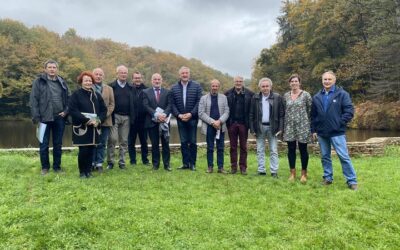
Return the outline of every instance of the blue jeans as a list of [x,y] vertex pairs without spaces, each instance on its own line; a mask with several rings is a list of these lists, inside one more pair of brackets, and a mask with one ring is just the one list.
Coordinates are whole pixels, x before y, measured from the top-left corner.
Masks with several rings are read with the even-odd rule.
[[261,129],[262,130],[260,134],[257,134],[256,138],[257,150],[258,168],[258,172],[263,173],[267,172],[266,171],[265,166],[265,141],[266,137],[268,139],[270,154],[270,172],[273,173],[277,173],[279,167],[279,163],[277,145],[277,139],[275,135],[271,132],[270,127],[271,126],[265,126],[263,125]]
[[47,126],[44,134],[43,141],[40,145],[40,157],[42,169],[49,169],[50,167],[49,154],[49,150],[50,132],[52,133],[53,153],[53,169],[58,171],[61,167],[62,145],[62,140],[64,132],[65,126],[65,119],[59,116],[55,116],[54,121],[46,122]]
[[208,125],[207,130],[206,138],[207,146],[207,159],[208,167],[212,167],[214,166],[213,162],[214,148],[214,143],[216,140],[217,156],[217,163],[218,169],[222,169],[223,168],[224,160],[224,133],[220,131],[220,138],[216,139],[217,130],[213,127],[210,125]]
[[187,166],[191,165],[195,166],[196,162],[197,152],[197,146],[196,142],[197,128],[198,119],[192,119],[187,122],[184,122],[180,120],[177,121],[178,129],[181,143],[182,163]]
[[110,127],[101,126],[101,133],[99,137],[99,144],[93,148],[93,158],[92,165],[96,166],[101,167],[104,160],[106,144],[110,133]]
[[333,181],[333,172],[331,156],[331,145],[333,146],[340,160],[342,168],[343,175],[345,176],[348,185],[357,184],[356,174],[348,153],[346,139],[346,135],[339,135],[341,136],[329,137],[324,137],[318,136],[318,141],[320,146],[321,156],[321,160],[323,168],[324,173],[323,178],[328,181]]

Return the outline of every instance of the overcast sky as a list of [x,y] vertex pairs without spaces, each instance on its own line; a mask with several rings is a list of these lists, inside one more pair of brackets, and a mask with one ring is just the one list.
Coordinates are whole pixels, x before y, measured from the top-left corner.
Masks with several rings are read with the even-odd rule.
[[280,14],[281,0],[225,0],[116,0],[112,1],[104,0],[12,0],[10,1],[2,1],[0,9],[0,18],[9,18],[18,20],[29,26],[40,25],[52,31],[62,34],[70,28],[74,28],[79,36],[94,38],[109,38],[114,41],[126,43],[132,46],[150,46],[158,50],[169,51],[183,56],[187,58],[195,58],[216,69],[231,75],[242,75],[250,79],[254,60],[259,54],[262,48],[270,47],[276,40],[278,29],[276,19]]

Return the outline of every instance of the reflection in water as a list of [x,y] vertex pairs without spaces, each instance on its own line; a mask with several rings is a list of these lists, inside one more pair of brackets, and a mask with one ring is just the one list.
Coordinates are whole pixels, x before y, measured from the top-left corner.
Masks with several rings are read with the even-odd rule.
[[[36,138],[36,127],[29,121],[0,121],[0,148],[14,148],[33,147],[37,148],[39,146],[38,142]],[[389,131],[367,130],[348,130],[347,135],[349,141],[364,141],[372,137],[396,137],[400,136],[400,131]],[[71,126],[66,126],[63,142],[63,146],[72,146]],[[170,143],[179,143],[179,136],[177,126],[171,125],[171,134]],[[205,142],[205,136],[200,133],[200,127],[198,130],[197,138],[198,142]],[[225,140],[230,139],[226,133]]]

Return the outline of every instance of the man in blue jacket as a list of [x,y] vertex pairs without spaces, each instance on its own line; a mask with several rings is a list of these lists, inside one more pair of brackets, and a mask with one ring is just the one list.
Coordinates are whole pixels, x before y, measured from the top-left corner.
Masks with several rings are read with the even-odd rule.
[[342,166],[342,170],[347,182],[348,187],[353,190],[357,190],[357,180],[355,171],[348,153],[346,138],[345,133],[347,123],[353,118],[354,110],[349,94],[341,88],[336,86],[336,75],[331,71],[327,71],[322,76],[323,89],[313,97],[311,112],[311,130],[314,139],[318,139],[321,153],[321,160],[324,172],[322,185],[330,185],[333,181],[333,172],[331,154],[331,146],[333,146],[340,160]]
[[190,80],[190,69],[187,67],[181,67],[179,71],[180,80],[171,87],[171,94],[172,114],[176,117],[181,144],[182,162],[183,166],[178,169],[190,169],[195,172],[195,168],[197,153],[197,148],[196,141],[198,118],[198,108],[200,99],[202,95],[202,91],[201,87],[197,82]]

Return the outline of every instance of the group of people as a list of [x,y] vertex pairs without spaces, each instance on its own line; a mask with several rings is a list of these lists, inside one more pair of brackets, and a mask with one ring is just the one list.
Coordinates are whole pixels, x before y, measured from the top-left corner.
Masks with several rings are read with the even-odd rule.
[[49,140],[51,131],[53,140],[53,168],[55,172],[61,171],[62,138],[67,116],[72,117],[73,144],[79,146],[78,163],[81,178],[90,178],[94,169],[102,172],[107,150],[107,169],[113,169],[116,161],[115,146],[119,146],[118,168],[122,169],[126,168],[125,154],[128,150],[131,165],[137,164],[135,145],[136,138],[139,137],[142,163],[149,166],[147,136],[151,142],[151,163],[153,170],[158,170],[161,163],[166,171],[171,171],[169,142],[170,130],[170,119],[172,115],[176,118],[181,145],[182,165],[179,170],[196,170],[197,148],[196,140],[198,121],[202,120],[201,131],[205,136],[207,144],[207,173],[214,173],[214,147],[217,152],[217,173],[228,173],[224,168],[224,142],[227,131],[230,144],[230,169],[229,173],[247,175],[247,142],[249,132],[256,137],[258,174],[266,176],[265,157],[265,138],[268,142],[270,155],[270,173],[273,178],[278,178],[279,163],[277,142],[279,138],[287,142],[290,173],[289,181],[294,181],[296,177],[296,148],[299,147],[301,162],[301,183],[307,182],[308,153],[307,144],[314,140],[318,140],[321,152],[321,160],[324,172],[322,184],[329,185],[333,183],[333,172],[331,156],[331,146],[333,146],[340,160],[349,189],[357,190],[356,174],[348,153],[345,134],[346,124],[353,118],[354,110],[349,94],[344,90],[336,85],[336,75],[329,70],[322,75],[322,89],[313,97],[301,88],[301,77],[296,74],[289,77],[290,90],[282,96],[272,90],[272,80],[264,77],[258,82],[259,92],[255,93],[244,86],[244,79],[240,76],[234,77],[234,86],[224,93],[220,93],[221,83],[215,78],[210,83],[210,91],[204,95],[200,84],[190,78],[190,68],[184,67],[179,68],[179,80],[169,90],[163,87],[163,80],[161,74],[155,72],[151,77],[151,87],[145,87],[141,72],[132,73],[132,83],[128,83],[128,68],[122,64],[116,68],[117,79],[109,84],[103,84],[104,72],[100,68],[82,72],[78,78],[79,88],[69,97],[66,82],[58,74],[58,63],[49,59],[44,66],[44,73],[34,80],[30,100],[33,123],[46,123],[46,129],[40,147],[40,157],[43,175],[47,174],[50,168],[49,155]]

